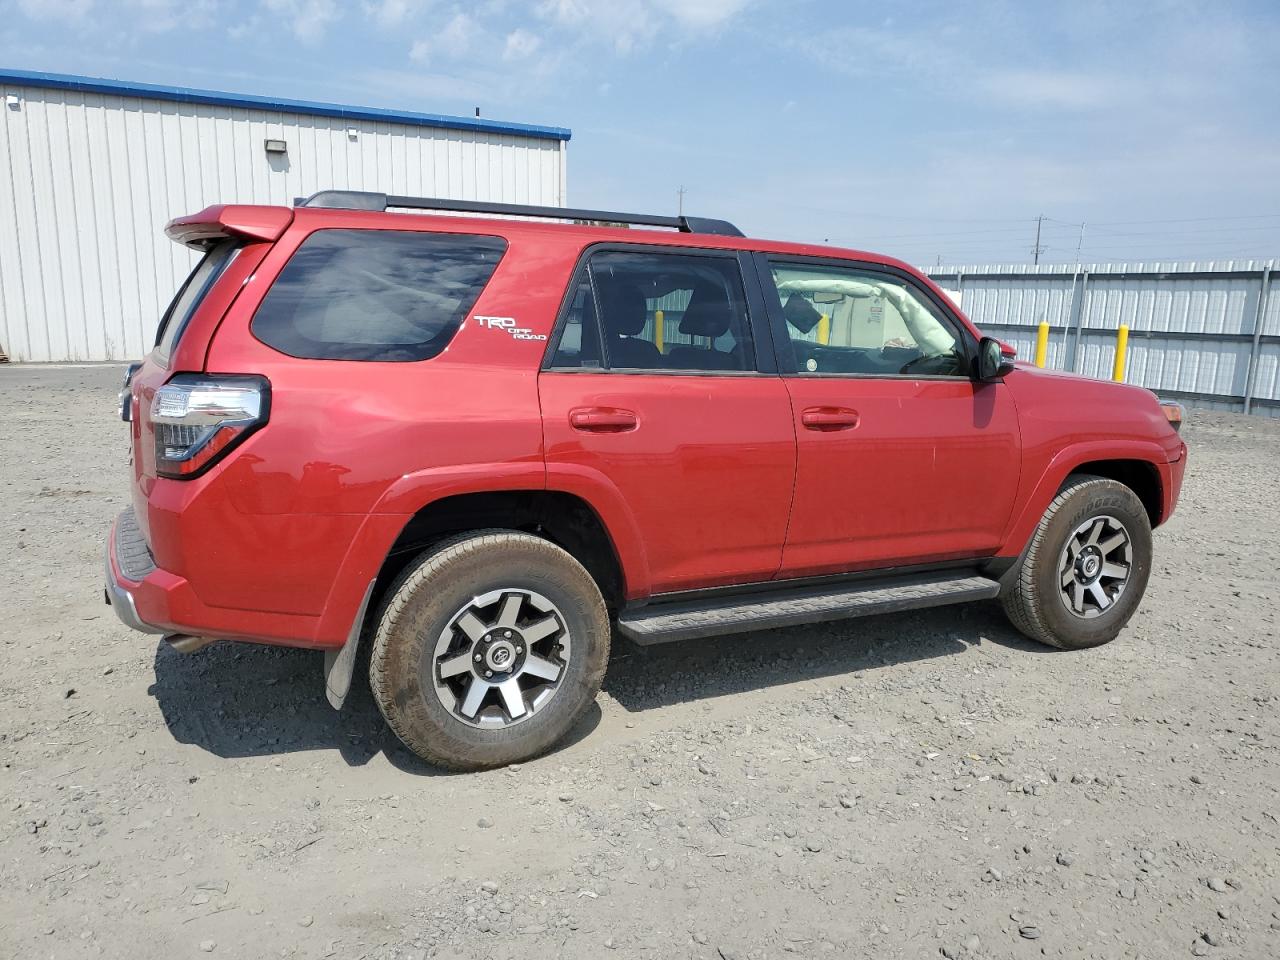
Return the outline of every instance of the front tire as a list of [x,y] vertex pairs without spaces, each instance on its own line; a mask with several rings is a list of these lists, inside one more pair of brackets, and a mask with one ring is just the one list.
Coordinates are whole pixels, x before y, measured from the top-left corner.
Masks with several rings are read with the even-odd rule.
[[1149,579],[1152,553],[1151,524],[1142,502],[1131,489],[1113,480],[1089,475],[1070,476],[1046,511],[1001,600],[1007,617],[1020,632],[1032,639],[1063,649],[1081,649],[1103,645],[1116,637],[1138,607]]
[[373,693],[386,722],[409,749],[432,764],[456,770],[478,770],[528,759],[548,750],[570,730],[598,694],[608,658],[611,628],[601,593],[589,573],[566,551],[542,538],[514,531],[492,530],[469,533],[444,541],[410,565],[388,592],[373,644],[369,676]]

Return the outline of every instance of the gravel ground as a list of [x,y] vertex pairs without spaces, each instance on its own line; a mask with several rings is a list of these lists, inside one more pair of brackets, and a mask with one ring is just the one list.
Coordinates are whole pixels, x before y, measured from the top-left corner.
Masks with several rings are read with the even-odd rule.
[[1196,411],[1186,430],[1192,457],[1179,515],[1156,535],[1157,559],[1146,601],[1120,640],[1095,652],[1059,653],[1020,640],[992,606],[961,607],[640,651],[620,641],[597,706],[562,750],[537,761],[487,774],[443,775],[416,761],[384,728],[366,689],[339,715],[324,702],[319,654],[222,643],[185,658],[123,628],[101,601],[101,536],[126,494],[126,433],[111,409],[120,368],[0,368],[0,477],[6,557],[0,731],[4,792],[0,863],[0,957],[267,957],[820,957],[1274,957],[1280,955],[1280,730],[1277,659],[1280,422]]

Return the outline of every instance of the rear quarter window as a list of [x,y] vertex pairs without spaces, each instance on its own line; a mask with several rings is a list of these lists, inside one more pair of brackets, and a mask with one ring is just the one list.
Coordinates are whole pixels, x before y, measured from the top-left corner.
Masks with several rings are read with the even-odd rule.
[[162,318],[157,330],[155,353],[158,359],[166,362],[182,335],[190,318],[206,295],[236,256],[240,248],[239,244],[231,239],[219,243],[209,249],[197,264],[175,296]]
[[506,248],[506,240],[489,236],[393,231],[328,229],[315,232],[306,239],[280,273],[256,312],[250,329],[259,340],[288,355],[312,359],[386,361],[418,361],[436,356],[448,344],[489,280]]

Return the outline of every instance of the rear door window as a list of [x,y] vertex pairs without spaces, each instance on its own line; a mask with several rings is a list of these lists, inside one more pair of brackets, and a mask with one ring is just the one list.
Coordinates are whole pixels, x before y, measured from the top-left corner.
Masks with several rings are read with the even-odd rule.
[[584,277],[575,290],[569,305],[568,312],[552,362],[552,366],[559,369],[588,368],[600,368],[601,364],[598,337],[598,326],[589,277]]
[[506,248],[506,240],[490,236],[393,231],[327,229],[315,232],[304,241],[281,272],[256,311],[251,328],[255,336],[278,351],[300,358],[340,360],[417,361],[436,356],[449,343],[492,275]]
[[166,311],[158,327],[155,348],[156,357],[163,361],[169,357],[184,331],[191,316],[222,273],[232,261],[241,247],[235,240],[226,240],[219,243],[208,250],[181,287]]
[[[575,293],[552,363],[553,367],[598,367],[603,361],[610,370],[636,370],[690,373],[752,371],[756,369],[755,351],[741,273],[735,257],[662,252],[605,250],[590,254],[585,280]],[[603,357],[599,348],[598,336],[603,338]]]

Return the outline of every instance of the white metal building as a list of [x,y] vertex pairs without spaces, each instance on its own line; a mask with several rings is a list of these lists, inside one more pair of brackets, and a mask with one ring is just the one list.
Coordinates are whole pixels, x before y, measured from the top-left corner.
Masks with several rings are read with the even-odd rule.
[[322,189],[365,189],[397,194],[547,205],[565,204],[567,129],[242,95],[59,75],[0,70],[0,350],[14,361],[118,360],[139,359],[151,346],[157,321],[193,263],[195,254],[165,238],[161,229],[169,219],[218,203],[288,203]]
[[1043,321],[1051,325],[1046,365],[1098,378],[1110,377],[1115,359],[1117,330],[1122,323],[1129,327],[1125,379],[1168,397],[1197,405],[1280,418],[1280,295],[1273,290],[1278,261],[1229,261],[1122,263],[1061,265],[988,265],[927,268],[927,272],[959,302],[968,316],[985,332],[1008,339],[1025,359],[1033,356],[1038,325]]

